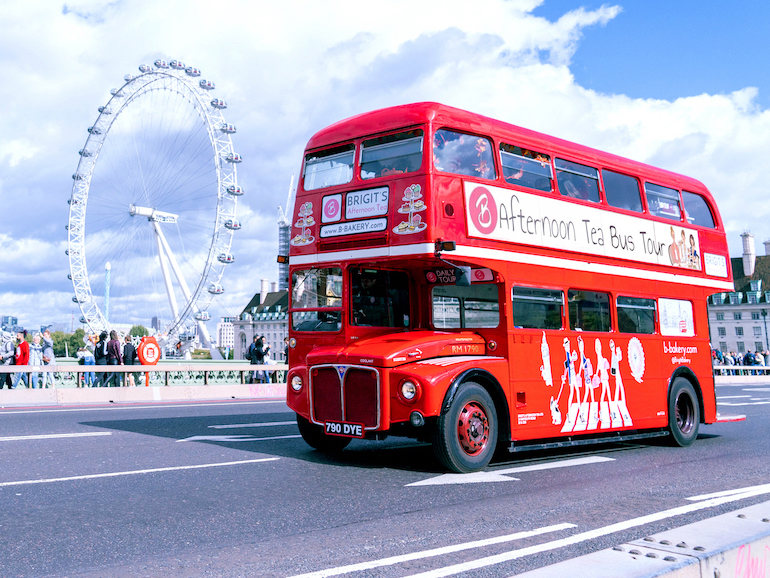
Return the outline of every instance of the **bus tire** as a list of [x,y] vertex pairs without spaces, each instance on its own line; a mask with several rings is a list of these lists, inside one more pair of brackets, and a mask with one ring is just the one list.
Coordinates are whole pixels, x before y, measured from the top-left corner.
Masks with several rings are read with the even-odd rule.
[[322,426],[312,423],[297,413],[297,424],[301,435],[305,442],[313,448],[324,453],[334,453],[343,450],[350,442],[352,438],[326,435]]
[[498,420],[494,403],[488,392],[476,383],[468,382],[460,386],[448,410],[439,417],[434,431],[433,448],[437,459],[448,469],[457,473],[466,473],[478,471],[487,466],[495,452],[498,432]]
[[696,392],[690,381],[683,377],[678,377],[674,379],[670,392],[668,404],[669,428],[674,445],[684,447],[691,445],[697,438],[700,420],[700,407]]

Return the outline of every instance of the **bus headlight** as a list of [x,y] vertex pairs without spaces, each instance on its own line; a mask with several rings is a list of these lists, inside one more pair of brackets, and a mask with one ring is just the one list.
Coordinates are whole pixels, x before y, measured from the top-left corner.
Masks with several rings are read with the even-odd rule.
[[411,403],[416,401],[420,398],[421,388],[416,382],[410,379],[405,379],[400,383],[398,393],[403,402]]
[[291,387],[294,392],[299,392],[302,388],[303,384],[302,380],[300,376],[295,374],[291,379],[290,382]]

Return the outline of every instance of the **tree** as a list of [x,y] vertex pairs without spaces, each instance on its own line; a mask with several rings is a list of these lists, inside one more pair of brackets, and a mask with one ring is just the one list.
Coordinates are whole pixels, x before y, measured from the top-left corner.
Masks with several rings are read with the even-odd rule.
[[79,327],[73,334],[68,335],[68,344],[70,356],[75,356],[76,352],[85,345],[84,339],[85,335],[85,331]]
[[136,337],[143,337],[149,335],[149,331],[142,325],[135,325],[130,328],[129,335]]

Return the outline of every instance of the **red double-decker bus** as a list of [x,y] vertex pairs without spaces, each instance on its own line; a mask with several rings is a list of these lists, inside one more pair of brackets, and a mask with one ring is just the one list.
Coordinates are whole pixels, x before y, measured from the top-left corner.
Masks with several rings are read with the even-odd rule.
[[378,110],[341,121],[315,134],[306,146],[290,241],[291,320],[287,399],[307,443],[324,452],[341,450],[354,438],[381,439],[390,434],[432,441],[438,459],[450,470],[463,473],[485,468],[496,449],[507,446],[510,451],[667,434],[681,447],[694,442],[700,424],[718,421],[709,343],[706,299],[712,292],[733,290],[724,226],[710,192],[697,180],[436,103],[421,103]]

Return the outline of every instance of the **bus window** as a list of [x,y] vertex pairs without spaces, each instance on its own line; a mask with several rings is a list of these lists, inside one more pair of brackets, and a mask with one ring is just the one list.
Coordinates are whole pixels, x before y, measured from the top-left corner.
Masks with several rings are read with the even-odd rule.
[[643,212],[639,184],[636,178],[626,175],[603,169],[602,174],[606,199],[609,205],[615,207],[637,212]]
[[646,182],[645,189],[649,210],[652,215],[674,220],[680,220],[679,194],[678,190]]
[[715,228],[715,224],[711,210],[707,201],[700,195],[682,190],[686,218],[688,223],[709,228]]
[[563,292],[558,290],[518,287],[513,287],[513,325],[518,328],[539,329],[561,329],[563,325]]
[[293,329],[297,331],[338,331],[341,327],[341,306],[342,274],[339,268],[296,270],[292,276],[292,317]]
[[653,334],[655,330],[655,299],[624,297],[618,297],[617,302],[618,328],[621,333],[629,333]]
[[369,269],[351,269],[351,325],[402,328],[409,326],[409,276],[405,273],[396,271]]
[[568,290],[568,301],[570,329],[580,331],[598,331],[607,332],[611,330],[610,320],[609,295],[605,293],[579,290]]
[[552,171],[549,156],[515,146],[501,143],[500,147],[503,175],[506,182],[543,191],[552,191]]
[[555,160],[556,172],[558,185],[562,195],[595,202],[600,202],[598,178],[598,172],[596,168],[556,158]]
[[368,179],[417,171],[421,166],[423,146],[423,130],[413,130],[391,135],[365,140],[362,145],[361,156],[361,179]]
[[434,286],[432,290],[433,318],[433,326],[438,329],[465,328],[494,328],[499,326],[499,302],[497,286],[492,284],[473,284],[469,286],[458,286],[452,285]]
[[490,141],[486,138],[452,131],[445,129],[441,129],[435,132],[433,151],[434,166],[439,171],[465,175],[492,180],[496,178],[493,155]]
[[322,151],[317,153],[306,154],[304,172],[304,189],[308,191],[346,183],[352,181],[355,148],[354,144],[349,144]]

